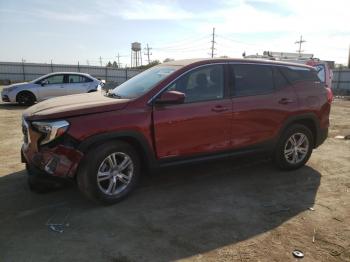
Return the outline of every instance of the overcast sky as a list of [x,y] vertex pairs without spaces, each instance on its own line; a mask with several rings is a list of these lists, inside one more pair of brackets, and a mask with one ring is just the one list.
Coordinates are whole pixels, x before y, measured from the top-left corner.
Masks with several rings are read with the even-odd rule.
[[[153,48],[151,58],[162,60],[168,57],[177,59],[209,56],[212,27],[216,27],[216,56],[226,55],[233,57],[240,57],[244,51],[248,54],[262,53],[264,50],[290,52],[295,52],[298,48],[295,42],[302,34],[307,42],[303,44],[303,50],[325,60],[334,60],[338,63],[347,63],[350,34],[349,18],[350,1],[346,0],[321,1],[303,0],[202,0],[198,1],[180,0],[143,1],[139,0],[77,0],[73,1],[63,0],[58,1],[42,0],[0,0],[0,61],[21,61],[22,58],[29,62],[40,62],[67,63],[98,64],[100,55],[104,63],[115,60],[119,51],[123,65],[130,64],[130,43],[136,41],[141,42],[143,48],[148,44]],[[144,64],[147,56],[143,56]]]

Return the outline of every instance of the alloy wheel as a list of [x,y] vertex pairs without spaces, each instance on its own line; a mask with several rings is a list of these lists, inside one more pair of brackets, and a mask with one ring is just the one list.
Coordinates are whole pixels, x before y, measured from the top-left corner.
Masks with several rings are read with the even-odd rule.
[[97,175],[97,183],[100,190],[105,194],[110,195],[114,195],[118,194],[124,190],[129,184],[134,173],[134,164],[130,156],[122,152],[116,152],[109,155],[104,159],[99,167]]
[[305,134],[301,133],[296,133],[292,135],[286,140],[286,142],[284,148],[284,156],[287,162],[294,165],[298,164],[304,160],[308,153],[309,149],[309,140],[307,136]]

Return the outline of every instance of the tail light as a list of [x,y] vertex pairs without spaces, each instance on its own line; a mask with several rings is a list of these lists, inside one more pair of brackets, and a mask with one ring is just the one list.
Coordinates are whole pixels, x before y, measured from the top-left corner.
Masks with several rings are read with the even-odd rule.
[[327,97],[328,103],[332,103],[333,99],[333,93],[331,89],[332,88],[326,88],[327,92]]

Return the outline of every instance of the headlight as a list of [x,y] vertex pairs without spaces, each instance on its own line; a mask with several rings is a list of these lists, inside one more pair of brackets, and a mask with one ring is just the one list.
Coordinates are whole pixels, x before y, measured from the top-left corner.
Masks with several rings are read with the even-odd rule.
[[69,126],[68,122],[64,120],[60,120],[58,121],[50,121],[44,122],[38,121],[32,122],[32,124],[34,128],[35,129],[42,134],[43,134],[42,139],[40,139],[40,144],[46,144],[52,141],[58,137],[59,137],[65,133]]

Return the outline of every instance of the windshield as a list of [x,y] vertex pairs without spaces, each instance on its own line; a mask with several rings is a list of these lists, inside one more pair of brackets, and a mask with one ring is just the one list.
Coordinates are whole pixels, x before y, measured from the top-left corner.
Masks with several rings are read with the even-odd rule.
[[149,69],[139,74],[123,83],[115,88],[110,92],[111,96],[119,97],[124,98],[135,98],[144,94],[162,80],[179,68],[178,66],[157,66]]
[[29,82],[34,83],[46,77],[48,75],[43,75],[45,76],[41,76]]

